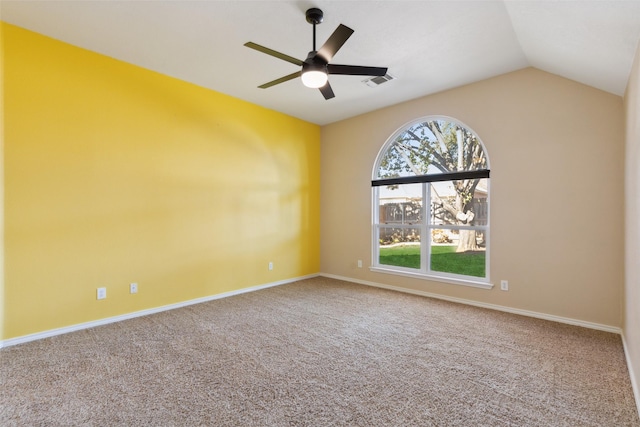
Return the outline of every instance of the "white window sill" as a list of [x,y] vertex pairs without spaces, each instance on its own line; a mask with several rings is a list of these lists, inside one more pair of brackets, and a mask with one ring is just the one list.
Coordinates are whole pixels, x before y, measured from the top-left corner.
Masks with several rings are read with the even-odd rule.
[[472,287],[484,289],[491,289],[495,286],[491,283],[478,280],[461,279],[450,277],[433,275],[417,272],[402,270],[380,267],[369,267],[370,271],[387,274],[397,275],[419,279],[423,279],[452,284]]

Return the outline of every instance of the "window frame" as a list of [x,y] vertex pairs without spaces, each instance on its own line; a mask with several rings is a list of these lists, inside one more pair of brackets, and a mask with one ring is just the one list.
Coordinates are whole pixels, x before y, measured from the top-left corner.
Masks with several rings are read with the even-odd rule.
[[[369,271],[436,281],[485,289],[492,289],[493,285],[490,281],[490,176],[489,159],[485,146],[475,131],[457,119],[445,116],[433,115],[419,118],[404,125],[395,131],[382,146],[377,156],[372,173],[372,245],[371,249],[372,263]],[[378,177],[382,161],[398,137],[412,127],[420,123],[436,120],[446,121],[457,125],[472,133],[482,149],[486,162],[486,169],[421,175],[415,175],[385,179]],[[487,198],[486,196],[487,212],[486,225],[434,224],[431,219],[431,187],[433,182],[439,182],[473,178],[486,179]],[[431,269],[432,230],[439,229],[459,230],[463,229],[484,231],[485,244],[485,276],[481,277],[445,272],[435,271]],[[380,224],[380,187],[390,185],[401,185],[403,184],[420,184],[422,197],[421,218],[420,223],[412,224]],[[380,263],[380,231],[385,228],[408,229],[420,229],[420,269],[383,264]]]

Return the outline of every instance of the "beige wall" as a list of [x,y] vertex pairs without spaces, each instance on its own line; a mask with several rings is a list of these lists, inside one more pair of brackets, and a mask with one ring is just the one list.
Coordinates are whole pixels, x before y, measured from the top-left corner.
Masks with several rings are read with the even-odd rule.
[[638,46],[634,65],[630,77],[625,98],[626,134],[626,198],[626,226],[625,230],[626,244],[625,252],[626,256],[625,305],[624,334],[630,371],[636,394],[636,399],[640,400],[640,394],[638,388],[640,384],[640,244],[640,99],[640,46]]
[[[623,277],[624,161],[623,98],[532,68],[528,68],[474,84],[404,103],[322,127],[321,188],[321,273],[421,291],[573,319],[617,328],[622,326]],[[371,197],[370,182],[373,164],[380,149],[390,135],[405,123],[425,115],[446,115],[460,120],[476,132],[484,142],[491,163],[491,282],[509,279],[510,291],[486,290],[372,272],[367,268],[371,261]],[[357,259],[364,260],[364,268],[357,268]]]

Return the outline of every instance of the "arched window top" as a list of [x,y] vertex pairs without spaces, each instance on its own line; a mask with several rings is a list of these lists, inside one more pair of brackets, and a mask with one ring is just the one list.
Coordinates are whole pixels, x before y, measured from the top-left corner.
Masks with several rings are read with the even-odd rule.
[[409,123],[401,128],[389,138],[380,151],[373,172],[373,185],[384,185],[399,183],[437,181],[449,179],[454,175],[459,177],[462,172],[470,178],[489,177],[489,160],[482,142],[475,132],[465,125],[455,119],[443,116],[427,116]]

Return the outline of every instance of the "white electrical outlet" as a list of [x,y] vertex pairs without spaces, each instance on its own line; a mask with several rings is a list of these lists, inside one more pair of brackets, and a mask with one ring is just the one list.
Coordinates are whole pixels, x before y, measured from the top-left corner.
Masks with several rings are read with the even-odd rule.
[[268,267],[269,271],[272,271],[274,266],[273,267],[273,262],[269,262]]
[[362,260],[358,260],[357,262],[357,266],[358,268],[362,268],[363,264],[362,265]]
[[508,291],[509,287],[508,282],[507,280],[501,280],[501,290],[504,291]]
[[138,292],[138,284],[136,283],[130,283],[130,294],[134,294]]
[[106,288],[102,287],[103,288],[97,288],[97,300],[106,299],[107,295],[107,291]]

